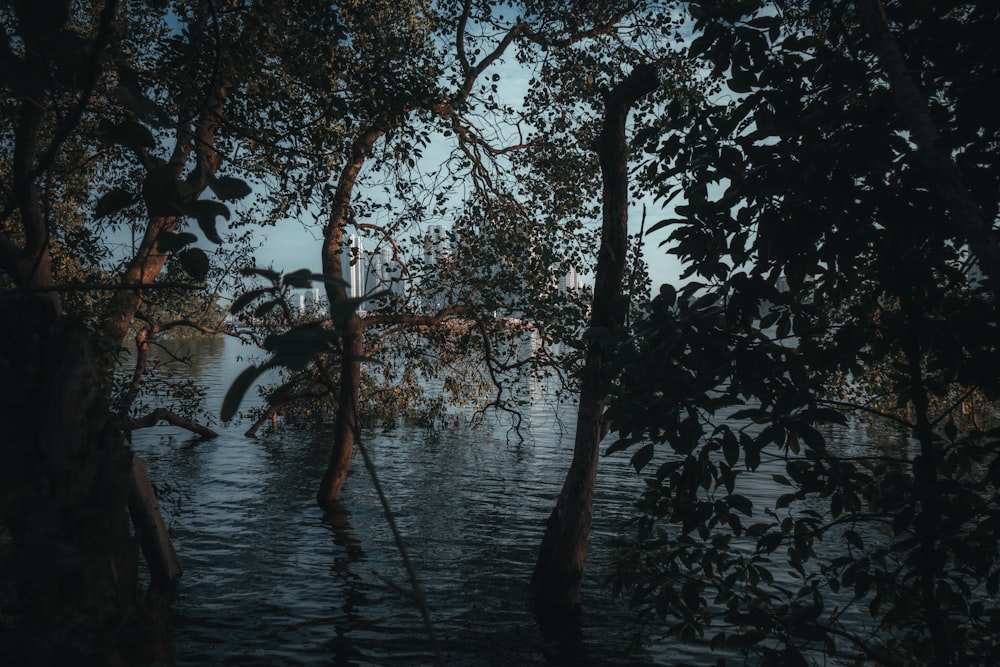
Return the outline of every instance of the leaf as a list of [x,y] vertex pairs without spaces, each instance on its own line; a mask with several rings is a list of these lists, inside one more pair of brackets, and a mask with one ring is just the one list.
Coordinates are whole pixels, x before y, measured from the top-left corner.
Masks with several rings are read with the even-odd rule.
[[644,467],[651,461],[654,453],[654,445],[650,442],[635,452],[631,459],[631,463],[637,472],[641,472]]
[[740,495],[729,495],[726,499],[731,507],[736,510],[749,517],[752,516],[752,502],[744,496]]
[[853,546],[859,550],[864,551],[864,544],[860,535],[856,532],[852,530],[847,530],[844,534],[845,539],[849,545]]
[[271,292],[272,290],[268,288],[260,288],[251,290],[239,296],[230,306],[230,312],[236,314],[242,311],[256,299],[263,295]]
[[209,173],[206,178],[208,185],[216,195],[216,196],[225,201],[235,201],[244,198],[252,193],[251,187],[245,181],[233,177],[219,176]]
[[227,422],[231,420],[235,415],[244,396],[254,382],[266,369],[270,367],[268,363],[260,366],[251,366],[245,369],[240,374],[233,382],[226,394],[223,400],[220,412],[220,417],[222,421]]
[[192,200],[194,195],[192,187],[189,183],[177,179],[175,169],[169,165],[165,165],[152,169],[147,175],[142,186],[142,196],[146,204],[149,217],[168,217],[177,216],[185,213],[185,206]]
[[162,253],[175,252],[180,250],[185,246],[198,240],[196,235],[188,232],[173,233],[175,232],[163,232],[157,236],[157,250]]
[[266,338],[263,346],[274,353],[273,363],[284,365],[292,370],[303,370],[317,355],[328,350],[331,343],[336,336],[334,332],[316,321],[295,327],[282,334],[274,334]]
[[285,275],[282,280],[282,285],[298,288],[307,288],[311,287],[312,274],[309,269],[301,269]]
[[267,315],[278,306],[280,305],[280,299],[271,299],[273,300],[266,301],[259,305],[254,311],[253,316],[256,318],[261,318]]
[[313,280],[321,281],[328,284],[349,288],[350,284],[345,280],[341,278],[322,274],[312,273],[309,277]]
[[112,214],[120,210],[133,205],[139,199],[136,195],[119,188],[114,188],[102,196],[98,201],[95,210],[95,220]]
[[733,466],[738,462],[739,456],[739,444],[736,438],[731,431],[727,431],[723,437],[722,442],[723,451],[726,462],[731,466]]
[[634,444],[636,444],[634,440],[624,438],[620,438],[609,446],[603,455],[608,456],[616,452],[624,450]]
[[198,248],[188,248],[177,255],[183,269],[187,273],[198,281],[204,281],[208,274],[210,267],[209,259],[205,252]]
[[184,212],[188,215],[195,218],[199,226],[207,239],[216,244],[221,244],[222,240],[216,229],[215,219],[220,216],[227,220],[231,217],[229,208],[220,202],[205,199],[201,199],[190,203],[184,207]]
[[240,274],[245,276],[258,275],[270,280],[275,286],[278,284],[280,278],[280,274],[272,269],[268,268],[248,267],[240,270]]
[[956,424],[953,418],[949,418],[944,427],[945,433],[947,437],[950,442],[954,442],[956,440],[958,431]]
[[124,83],[116,87],[115,92],[118,101],[137,116],[146,122],[159,127],[166,127],[169,117],[156,103],[147,97],[134,85]]
[[119,144],[135,150],[150,149],[155,148],[156,144],[155,139],[151,131],[143,125],[133,120],[126,120],[113,126],[108,121],[100,121],[97,132],[98,138],[106,144]]
[[354,297],[333,302],[330,307],[330,318],[334,325],[338,327],[342,326],[347,320],[368,297]]

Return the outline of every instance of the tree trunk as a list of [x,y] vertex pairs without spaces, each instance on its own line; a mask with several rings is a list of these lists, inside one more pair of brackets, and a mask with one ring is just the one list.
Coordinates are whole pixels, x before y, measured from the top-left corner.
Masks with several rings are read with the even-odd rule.
[[334,441],[329,462],[318,492],[317,499],[321,506],[326,507],[329,502],[337,500],[346,478],[353,454],[356,430],[358,426],[357,420],[361,375],[361,361],[364,351],[362,330],[359,317],[352,313],[343,326],[342,341],[343,357],[340,369],[340,379],[337,410],[334,429]]
[[579,403],[573,458],[555,508],[549,517],[531,582],[531,595],[534,608],[544,620],[558,620],[570,617],[577,612],[593,507],[593,493],[600,443],[607,431],[603,416],[603,404],[611,379],[606,364],[611,353],[609,339],[623,328],[625,310],[621,290],[626,263],[628,204],[626,118],[632,105],[659,85],[653,66],[639,66],[606,96],[604,122],[597,149],[603,177],[603,212],[601,245],[599,250],[590,323],[591,330],[606,334],[593,337],[586,350]]
[[918,588],[923,614],[934,650],[933,664],[944,667],[953,663],[954,652],[946,621],[947,612],[941,607],[937,583],[944,564],[939,552],[939,539],[943,526],[940,504],[941,488],[938,477],[938,468],[942,452],[929,417],[928,389],[924,377],[923,365],[924,360],[920,345],[923,315],[912,294],[903,296],[900,300],[906,322],[904,350],[909,377],[911,403],[913,411],[914,434],[919,444],[920,454],[912,462],[913,481],[920,507],[912,526],[919,541],[918,554]]
[[0,417],[6,434],[0,442],[0,487],[5,490],[0,517],[14,544],[11,552],[1,565],[17,581],[16,654],[3,656],[14,664],[143,664],[170,659],[165,605],[158,595],[145,599],[138,585],[138,550],[129,533],[127,507],[132,455],[110,415],[84,327],[71,319],[55,315],[49,301],[27,296],[0,299]]
[[[352,459],[357,421],[357,410],[360,396],[361,360],[364,355],[364,341],[360,318],[352,311],[343,322],[333,324],[340,329],[342,351],[337,410],[331,456],[317,495],[317,501],[322,507],[338,499]],[[384,129],[374,126],[359,135],[352,147],[351,158],[341,172],[332,205],[330,220],[325,228],[322,255],[322,268],[325,275],[344,279],[342,260],[344,232],[352,217],[351,200],[357,178],[374,144],[382,136]],[[340,284],[326,283],[326,290],[331,312],[337,302],[348,299],[346,288]]]
[[908,67],[898,43],[888,27],[880,0],[856,0],[856,5],[871,39],[873,50],[888,80],[897,109],[906,124],[928,176],[928,187],[940,196],[948,208],[952,222],[965,238],[982,271],[990,280],[990,286],[994,293],[1000,295],[1000,245],[994,233],[993,225],[967,187],[952,155],[952,150],[944,143],[929,112],[927,96],[921,92]]

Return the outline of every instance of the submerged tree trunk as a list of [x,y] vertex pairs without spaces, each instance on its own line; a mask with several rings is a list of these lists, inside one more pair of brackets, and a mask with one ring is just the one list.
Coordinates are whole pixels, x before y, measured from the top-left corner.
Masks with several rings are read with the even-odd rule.
[[[333,443],[330,459],[317,495],[317,502],[324,507],[331,501],[337,500],[347,474],[354,449],[361,376],[361,360],[364,355],[364,339],[360,318],[351,309],[341,322],[333,322],[340,332],[342,351]],[[342,257],[344,233],[351,219],[351,199],[357,178],[374,144],[384,134],[381,127],[373,126],[359,136],[352,147],[351,158],[342,170],[335,194],[329,221],[325,229],[322,253],[322,267],[325,275],[343,279]],[[346,289],[342,284],[326,283],[326,291],[332,314],[338,302],[344,302],[348,297]]]
[[592,513],[593,497],[600,443],[608,430],[603,418],[603,401],[609,389],[610,379],[607,368],[609,341],[623,326],[626,306],[621,293],[627,250],[627,211],[628,203],[626,119],[632,105],[659,85],[658,78],[653,66],[639,66],[606,96],[604,122],[597,149],[603,177],[603,214],[601,246],[599,251],[590,323],[591,331],[595,334],[587,347],[581,385],[573,458],[555,508],[549,517],[531,582],[531,594],[534,607],[543,619],[559,619],[572,615],[578,607]]

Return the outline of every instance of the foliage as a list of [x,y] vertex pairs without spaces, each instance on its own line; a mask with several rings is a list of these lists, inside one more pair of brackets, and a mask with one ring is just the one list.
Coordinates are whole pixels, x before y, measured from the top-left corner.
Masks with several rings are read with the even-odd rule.
[[[379,360],[365,371],[377,375],[373,389],[387,379],[420,377],[419,383],[440,386],[451,403],[468,399],[470,384],[480,396],[488,383],[492,395],[482,404],[515,411],[520,379],[529,375],[556,377],[562,390],[571,390],[588,294],[555,290],[558,278],[572,269],[587,274],[594,262],[599,174],[592,146],[606,91],[624,69],[646,61],[668,62],[679,23],[657,4],[606,3],[586,10],[563,3],[518,4],[515,10],[476,2],[340,4],[331,35],[303,29],[300,55],[284,56],[286,85],[297,91],[322,68],[327,81],[311,88],[301,111],[283,105],[283,97],[238,109],[249,126],[258,112],[282,127],[293,123],[303,131],[277,134],[279,140],[250,142],[251,163],[267,165],[267,195],[257,207],[269,218],[283,216],[315,217],[322,227],[326,275],[337,275],[349,232],[364,239],[366,246],[389,249],[406,289],[387,296],[359,319],[367,350],[358,356]],[[532,77],[527,93],[497,85],[516,57],[519,72]],[[431,224],[446,229],[445,254],[428,253],[427,236]],[[539,339],[528,356],[509,354],[528,335]],[[669,73],[667,90],[688,85],[681,68]],[[346,300],[336,286],[326,286],[329,303]],[[302,9],[283,16],[297,25],[310,10]],[[640,292],[647,286],[641,278],[630,282]],[[271,89],[259,91],[264,99],[275,97]],[[645,123],[653,102],[642,108]]]
[[[654,471],[640,505],[638,541],[625,550],[618,584],[630,590],[633,603],[666,620],[673,634],[764,656],[766,664],[797,664],[835,654],[880,664],[990,664],[996,660],[1000,548],[996,486],[1000,469],[1000,431],[956,418],[960,401],[941,401],[948,391],[997,397],[998,317],[995,286],[968,254],[968,227],[955,223],[952,194],[933,176],[932,159],[956,162],[975,203],[990,222],[997,217],[997,117],[981,97],[997,87],[996,7],[961,3],[782,3],[780,12],[765,3],[690,2],[696,29],[690,53],[730,91],[711,104],[678,103],[649,142],[646,175],[665,201],[681,195],[672,216],[652,228],[671,228],[671,251],[689,263],[684,287],[663,287],[623,355],[620,388],[609,415],[620,438],[608,451],[632,448],[635,468]],[[911,140],[911,108],[901,108],[900,79],[871,48],[878,28],[863,11],[884,6],[892,38],[927,96],[927,115],[940,134],[944,157]],[[885,416],[900,438],[897,445],[868,439],[850,424],[870,406],[839,400],[837,381],[863,379],[873,366],[885,369],[885,382],[904,411]]]

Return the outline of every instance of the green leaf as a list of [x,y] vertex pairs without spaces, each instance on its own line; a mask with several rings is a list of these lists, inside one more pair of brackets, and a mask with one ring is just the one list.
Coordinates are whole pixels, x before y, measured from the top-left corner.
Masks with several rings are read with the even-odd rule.
[[137,202],[138,198],[135,194],[131,193],[119,188],[114,188],[102,196],[98,201],[95,210],[95,220],[112,214],[120,210],[131,206]]
[[244,198],[252,193],[251,187],[245,181],[233,177],[219,176],[209,173],[206,178],[208,185],[216,195],[216,196],[225,201],[235,201]]
[[173,233],[175,232],[163,232],[157,236],[157,250],[162,253],[177,252],[189,244],[197,241],[197,236],[188,232]]
[[220,417],[222,421],[227,422],[231,420],[235,415],[244,396],[254,382],[266,369],[270,367],[268,363],[261,366],[251,366],[245,369],[240,374],[233,382],[226,394],[223,400],[220,412]]
[[100,140],[109,145],[119,144],[135,150],[150,149],[155,148],[156,144],[155,139],[151,131],[143,125],[133,120],[126,120],[113,126],[108,121],[101,121],[98,126],[97,135]]
[[208,274],[210,267],[209,259],[205,252],[198,248],[188,248],[177,255],[183,269],[187,273],[198,281],[204,281]]
[[230,306],[230,313],[237,314],[243,310],[255,300],[261,296],[272,292],[271,288],[259,288],[257,289],[251,290],[239,296]]
[[654,453],[654,445],[651,443],[645,445],[634,453],[631,459],[631,463],[637,472],[641,472],[644,467],[651,461]]

